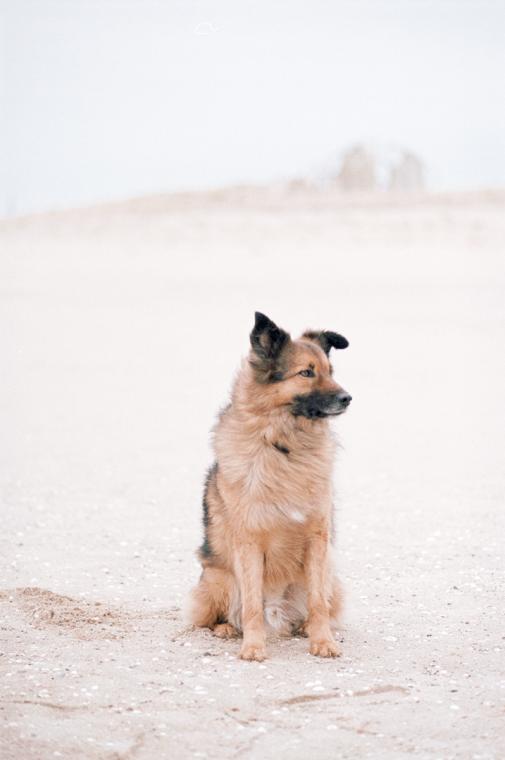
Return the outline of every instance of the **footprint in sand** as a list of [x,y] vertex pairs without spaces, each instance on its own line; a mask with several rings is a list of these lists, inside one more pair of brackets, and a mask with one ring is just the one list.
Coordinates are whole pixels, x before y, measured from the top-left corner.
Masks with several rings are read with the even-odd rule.
[[35,628],[42,629],[53,627],[66,631],[81,639],[107,638],[114,639],[123,638],[131,628],[132,616],[123,611],[110,608],[100,602],[77,600],[71,597],[57,594],[49,590],[36,587],[27,587],[0,592],[0,602],[13,605],[24,614]]

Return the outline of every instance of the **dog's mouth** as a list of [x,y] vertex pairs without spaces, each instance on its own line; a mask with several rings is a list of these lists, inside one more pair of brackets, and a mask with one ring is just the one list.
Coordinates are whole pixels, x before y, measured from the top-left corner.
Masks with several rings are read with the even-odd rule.
[[323,418],[334,417],[339,416],[343,414],[347,411],[347,407],[343,407],[345,408],[341,408],[333,410],[319,410],[314,414],[310,414],[309,417]]
[[351,400],[351,396],[344,392],[336,394],[324,394],[317,391],[309,394],[296,396],[293,400],[291,406],[291,411],[294,416],[303,416],[309,419],[318,419],[342,415],[347,409]]

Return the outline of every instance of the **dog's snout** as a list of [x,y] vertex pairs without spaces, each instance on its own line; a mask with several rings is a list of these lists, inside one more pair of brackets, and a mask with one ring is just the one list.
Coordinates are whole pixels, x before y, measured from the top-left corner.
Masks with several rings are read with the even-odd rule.
[[337,397],[338,402],[344,407],[350,406],[349,405],[352,399],[352,397],[349,393],[345,392],[341,393],[339,393]]

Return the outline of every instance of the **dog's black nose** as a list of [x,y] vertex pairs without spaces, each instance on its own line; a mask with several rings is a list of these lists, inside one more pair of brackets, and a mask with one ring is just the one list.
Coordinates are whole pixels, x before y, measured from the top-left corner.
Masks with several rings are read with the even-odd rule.
[[349,393],[345,392],[342,393],[340,393],[337,397],[338,402],[339,401],[342,406],[347,407],[350,403],[352,399],[352,397]]

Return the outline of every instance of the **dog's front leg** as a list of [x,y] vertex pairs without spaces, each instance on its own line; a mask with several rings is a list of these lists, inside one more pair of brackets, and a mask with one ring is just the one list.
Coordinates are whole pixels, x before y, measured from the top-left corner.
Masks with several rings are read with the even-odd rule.
[[243,643],[240,654],[241,659],[263,661],[266,656],[266,636],[264,622],[263,599],[263,585],[264,555],[260,547],[255,542],[245,542],[236,548],[236,570],[241,594],[242,610]]
[[308,616],[305,629],[310,641],[310,653],[317,656],[328,657],[335,657],[341,653],[332,635],[330,627],[329,609],[330,579],[329,532],[326,525],[316,525],[312,531],[308,541],[305,559],[305,571],[308,601]]

